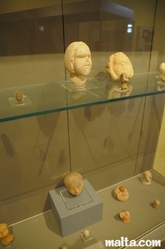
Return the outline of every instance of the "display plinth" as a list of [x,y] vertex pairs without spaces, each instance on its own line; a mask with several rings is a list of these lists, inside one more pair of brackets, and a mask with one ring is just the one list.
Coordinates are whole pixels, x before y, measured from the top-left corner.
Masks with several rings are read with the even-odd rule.
[[83,180],[84,184],[84,188],[82,192],[79,196],[75,196],[75,197],[69,194],[65,187],[63,187],[49,191],[50,198],[52,211],[54,215],[59,228],[61,233],[63,237],[73,233],[77,231],[87,227],[93,224],[102,220],[103,205],[102,201],[93,188],[87,180]]

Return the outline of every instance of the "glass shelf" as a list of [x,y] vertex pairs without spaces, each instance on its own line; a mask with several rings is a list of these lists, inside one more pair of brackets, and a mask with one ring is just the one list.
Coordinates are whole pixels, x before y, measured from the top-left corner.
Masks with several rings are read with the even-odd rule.
[[[120,82],[115,81],[111,81],[104,72],[98,74],[95,78],[87,79],[86,90],[79,91],[75,91],[69,90],[70,81],[64,81],[59,82],[53,81],[46,83],[33,85],[29,85],[9,88],[2,88],[0,91],[0,101],[1,105],[0,114],[0,122],[34,116],[38,115],[84,107],[94,105],[134,98],[152,95],[165,93],[165,88],[163,85],[161,89],[159,82],[159,72],[150,73],[146,74],[137,74],[132,77],[128,86],[128,91],[119,92],[120,86]],[[15,90],[20,90],[24,95],[28,101],[25,101],[25,103],[17,103],[13,104],[13,100],[11,105],[11,100],[14,96]],[[87,87],[92,85],[94,87]]]

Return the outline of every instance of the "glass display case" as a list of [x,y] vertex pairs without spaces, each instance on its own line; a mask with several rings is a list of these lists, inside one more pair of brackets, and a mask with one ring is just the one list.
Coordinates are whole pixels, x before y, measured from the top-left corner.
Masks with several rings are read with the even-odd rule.
[[[8,222],[16,237],[11,247],[16,248],[45,248],[45,242],[51,248],[55,245],[59,247],[65,244],[70,248],[87,248],[95,244],[100,243],[107,239],[117,239],[123,236],[133,239],[139,239],[148,236],[164,240],[165,219],[164,210],[165,205],[164,138],[164,125],[165,83],[161,80],[162,74],[159,69],[160,64],[165,62],[165,46],[164,41],[165,33],[162,27],[165,3],[161,0],[145,0],[141,1],[121,0],[47,0],[27,1],[1,0],[0,8],[0,90],[1,170],[0,182],[1,186],[0,202],[1,222]],[[79,231],[65,238],[61,237],[54,219],[52,215],[48,193],[51,189],[63,186],[63,178],[69,171],[77,171],[82,174],[83,178],[88,180],[103,201],[104,208],[102,221],[90,227],[94,239],[84,243],[81,239]],[[87,78],[85,91],[73,91],[68,87],[71,83],[69,74],[64,65],[64,54],[68,45],[75,41],[83,41],[90,47],[92,62],[92,68]],[[106,72],[106,65],[110,55],[118,52],[122,52],[127,55],[133,66],[134,74],[129,81],[129,91],[117,91],[121,82],[110,79]],[[132,198],[125,204],[118,203],[112,196],[113,188],[122,182],[128,189]],[[131,222],[127,225],[120,222],[116,216],[120,209],[129,209],[131,213]],[[152,185],[144,186],[139,179],[146,169],[152,173]],[[29,243],[29,237],[35,237],[29,229],[32,225],[42,233],[47,234],[43,239],[38,236]],[[150,204],[153,200],[158,198],[162,201],[159,209],[153,209]],[[15,95],[18,90],[23,96],[23,101],[17,101]],[[28,233],[26,246],[24,233]]]

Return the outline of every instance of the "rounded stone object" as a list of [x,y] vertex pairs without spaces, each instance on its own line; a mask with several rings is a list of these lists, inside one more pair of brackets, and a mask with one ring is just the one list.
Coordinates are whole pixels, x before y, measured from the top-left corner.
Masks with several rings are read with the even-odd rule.
[[157,199],[153,201],[152,206],[154,208],[158,208],[160,205],[160,201]]
[[130,213],[128,211],[124,210],[120,212],[119,215],[120,219],[125,223],[128,223],[130,220]]
[[161,74],[165,74],[165,62],[162,62],[159,67],[159,70]]
[[82,192],[83,188],[83,179],[81,175],[82,174],[78,174],[80,173],[73,171],[75,172],[71,172],[66,175],[64,179],[64,184],[66,188],[71,195],[76,196],[80,194]]
[[127,190],[128,189],[126,189],[122,186],[120,185],[115,188],[113,193],[115,198],[116,198],[120,201],[125,201],[129,198],[129,194]]
[[64,245],[59,248],[61,249],[67,249],[67,246]]
[[83,234],[85,238],[88,238],[90,234],[90,231],[86,229],[87,230],[84,230]]
[[130,60],[123,52],[118,52],[114,54],[113,54],[110,56],[106,65],[106,72],[111,79],[114,80],[120,80],[121,82],[121,90],[124,90],[128,88],[127,83],[130,77],[131,78],[134,74],[134,72],[131,61]]

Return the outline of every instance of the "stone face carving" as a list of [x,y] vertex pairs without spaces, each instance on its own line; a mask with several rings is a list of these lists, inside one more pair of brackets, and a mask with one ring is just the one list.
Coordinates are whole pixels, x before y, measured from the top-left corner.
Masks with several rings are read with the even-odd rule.
[[158,199],[154,200],[154,202],[152,204],[153,209],[154,208],[158,208],[160,205],[160,201]]
[[77,172],[71,172],[67,174],[64,179],[64,184],[66,188],[70,194],[76,196],[80,194],[82,192],[83,188],[83,179],[81,175]]
[[89,47],[83,42],[81,41],[77,41],[72,43],[67,47],[67,48],[65,52],[64,59],[65,66],[66,68],[70,73],[70,78],[72,82],[75,86],[80,86],[86,83],[86,75],[88,75],[90,73],[92,65],[91,54]]
[[141,180],[143,184],[147,185],[151,184],[152,176],[151,172],[149,171],[145,171],[143,174],[143,178],[142,176]]
[[0,226],[0,234],[1,244],[5,246],[6,245],[7,245],[14,240],[14,235],[9,232],[8,225],[5,223],[1,223]]
[[24,101],[24,97],[23,93],[19,90],[15,91],[15,94],[14,95],[17,102],[20,103]]
[[129,59],[124,53],[120,52],[113,54],[110,56],[106,66],[106,72],[112,80],[120,80],[121,82],[121,90],[124,90],[128,88],[127,83],[132,76],[134,75],[134,71],[130,60]]
[[119,215],[120,219],[125,223],[128,223],[130,220],[130,213],[128,211],[124,210],[120,212]]
[[127,188],[126,190],[123,186],[119,185],[121,186],[117,186],[114,190],[114,197],[121,201],[125,201],[129,198],[129,194],[127,190]]

